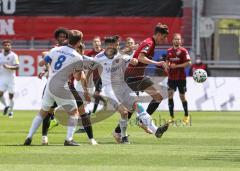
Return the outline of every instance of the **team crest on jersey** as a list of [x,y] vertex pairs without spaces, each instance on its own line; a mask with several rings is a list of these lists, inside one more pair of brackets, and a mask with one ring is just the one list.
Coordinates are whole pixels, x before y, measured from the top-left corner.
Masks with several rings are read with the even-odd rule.
[[142,50],[147,51],[148,51],[150,47],[148,46],[147,46]]
[[7,59],[8,60],[10,60],[9,56]]
[[181,51],[177,51],[176,54],[178,57],[181,53]]
[[116,59],[116,63],[119,63],[119,59]]

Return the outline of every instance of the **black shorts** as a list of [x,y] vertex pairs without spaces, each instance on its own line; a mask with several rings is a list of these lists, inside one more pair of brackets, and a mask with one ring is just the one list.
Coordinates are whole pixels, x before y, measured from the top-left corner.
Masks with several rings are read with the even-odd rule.
[[187,92],[186,84],[186,80],[168,80],[168,88],[169,90],[173,90],[176,91],[178,87],[178,89],[180,94],[185,94],[186,90]]
[[123,78],[125,79],[125,81],[130,88],[134,91],[142,91],[146,90],[146,89],[154,84],[150,78],[145,76],[141,78],[137,77],[127,77]]

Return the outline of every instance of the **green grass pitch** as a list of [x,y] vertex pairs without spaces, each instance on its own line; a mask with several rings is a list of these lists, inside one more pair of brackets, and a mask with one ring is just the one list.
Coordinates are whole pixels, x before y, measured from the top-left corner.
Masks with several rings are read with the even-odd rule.
[[[132,170],[148,171],[173,170],[180,171],[184,170],[199,171],[207,170],[212,171],[219,171],[224,170],[228,171],[240,169],[240,117],[239,112],[191,112],[191,126],[183,126],[180,124],[170,127],[167,133],[159,140],[154,137],[145,133],[135,125],[131,124],[128,130],[130,140],[132,144],[128,145],[120,145],[115,143],[111,135],[111,133],[119,117],[117,114],[93,126],[94,130],[95,139],[99,142],[100,146],[90,146],[86,134],[75,134],[75,140],[82,145],[78,147],[64,147],[63,143],[66,133],[66,128],[60,125],[49,132],[49,146],[41,146],[41,135],[39,129],[32,142],[33,146],[26,147],[22,145],[26,136],[32,120],[37,113],[33,111],[15,111],[14,119],[10,119],[5,116],[0,116],[0,170],[75,170],[84,170],[89,171],[94,170],[105,171],[109,170],[114,171]],[[154,113],[154,117],[158,120],[159,117],[168,119],[167,112]],[[182,119],[183,113],[178,111],[175,118]]]

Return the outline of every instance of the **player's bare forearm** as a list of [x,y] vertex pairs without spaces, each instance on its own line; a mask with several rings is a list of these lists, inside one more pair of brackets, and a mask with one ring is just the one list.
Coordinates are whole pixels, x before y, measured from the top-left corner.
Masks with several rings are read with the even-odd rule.
[[18,64],[16,65],[12,65],[4,64],[4,66],[3,64],[4,68],[11,70],[18,70],[19,69],[19,65]]
[[43,65],[47,65],[47,64],[43,58],[39,63],[38,65],[41,67],[45,66]]
[[145,53],[140,53],[138,59],[139,62],[146,64],[153,64],[157,65],[157,62],[149,59],[143,54]]
[[191,65],[191,61],[187,61],[189,62],[186,62],[182,64],[178,64],[177,67],[180,68],[184,68],[190,65]]

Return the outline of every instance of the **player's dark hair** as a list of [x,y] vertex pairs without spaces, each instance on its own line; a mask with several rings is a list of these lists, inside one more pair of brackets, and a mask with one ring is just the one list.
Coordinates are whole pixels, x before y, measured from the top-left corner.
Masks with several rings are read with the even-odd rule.
[[155,28],[154,33],[155,34],[159,33],[162,34],[167,34],[168,35],[169,34],[169,30],[167,25],[159,23],[158,23]]
[[65,34],[67,39],[68,37],[68,30],[64,28],[59,28],[55,30],[54,35],[55,39],[57,39],[61,33]]
[[104,44],[108,44],[115,43],[118,41],[117,37],[113,36],[109,36],[111,37],[105,37],[104,40]]
[[69,44],[71,45],[75,45],[80,41],[82,40],[83,34],[81,31],[77,30],[70,30],[68,34]]
[[7,39],[6,39],[2,41],[2,45],[6,44],[4,43],[8,43],[12,44],[11,40]]

